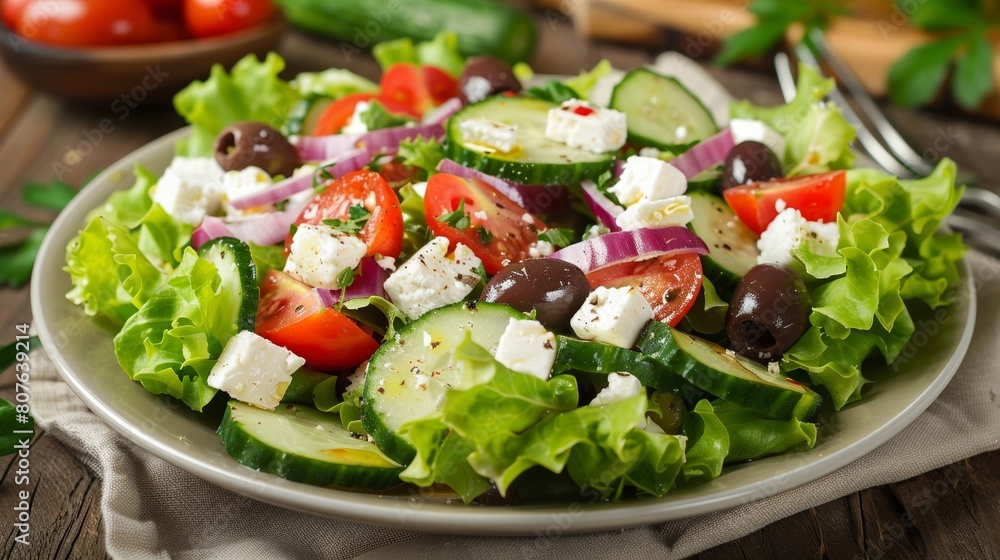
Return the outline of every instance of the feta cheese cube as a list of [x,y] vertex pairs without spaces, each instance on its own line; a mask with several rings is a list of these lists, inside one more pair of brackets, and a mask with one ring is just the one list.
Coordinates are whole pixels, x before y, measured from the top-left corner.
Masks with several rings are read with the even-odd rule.
[[608,375],[608,386],[600,391],[594,399],[589,404],[592,406],[602,406],[624,401],[645,392],[643,385],[637,378],[626,372],[616,372]]
[[467,246],[457,243],[453,258],[448,258],[449,240],[443,237],[436,237],[419,250],[386,280],[384,287],[391,300],[411,319],[416,319],[430,310],[463,300],[481,280],[477,270],[481,262]]
[[152,191],[152,200],[160,205],[169,215],[192,225],[198,225],[206,215],[218,212],[223,194],[222,186],[223,172],[213,158],[191,158],[178,156],[174,158]]
[[616,223],[621,229],[626,231],[644,228],[661,228],[671,226],[682,226],[688,223],[693,219],[692,203],[690,196],[682,195],[654,201],[642,201],[632,205],[616,217]]
[[250,331],[242,331],[228,341],[206,381],[209,386],[226,392],[234,399],[265,409],[272,410],[278,406],[292,378],[292,373],[304,365],[304,359]]
[[626,208],[641,201],[654,201],[682,195],[686,192],[687,184],[686,176],[679,170],[668,163],[654,157],[632,156],[627,159],[620,181],[609,189]]
[[783,158],[786,145],[784,138],[778,133],[760,121],[751,119],[743,119],[738,118],[730,120],[730,128],[734,142],[738,144],[745,141],[756,141],[762,143],[772,150],[779,160]]
[[532,375],[544,380],[548,380],[556,355],[556,346],[554,334],[546,330],[537,320],[522,320],[511,318],[499,341],[496,353],[496,360],[513,371]]
[[507,153],[514,151],[517,145],[518,129],[516,125],[503,123],[484,118],[474,118],[463,121],[458,125],[465,142],[484,147],[491,151],[495,150],[500,152]]
[[293,237],[289,255],[284,267],[284,272],[297,279],[314,287],[334,290],[342,288],[337,278],[347,269],[355,269],[367,252],[367,246],[358,237],[346,234],[325,225],[316,225],[304,224],[299,226]]
[[625,143],[627,136],[627,126],[625,114],[615,110],[598,107],[577,99],[573,99],[563,103],[559,108],[549,109],[545,136],[555,141],[564,143],[572,147],[585,149],[597,153],[605,153],[620,149]]
[[555,246],[550,242],[542,240],[538,240],[530,245],[529,250],[529,256],[532,258],[546,257],[555,252]]
[[578,337],[585,340],[592,340],[611,344],[624,348],[631,348],[634,344],[644,326],[655,316],[649,303],[635,287],[608,288],[603,286],[595,289],[571,319],[571,328]]
[[812,252],[820,255],[833,257],[837,255],[837,246],[839,242],[839,228],[837,223],[812,222],[805,220],[796,208],[786,208],[778,214],[763,233],[757,243],[759,252],[758,264],[789,265],[794,259],[792,251],[806,244]]
[[251,195],[265,190],[273,185],[272,179],[268,173],[257,167],[251,166],[240,170],[228,171],[222,177],[222,205],[226,212],[227,216],[236,217],[248,214],[273,211],[275,207],[271,204],[263,205],[243,210],[235,208],[231,205],[231,200]]
[[361,101],[355,105],[355,108],[350,120],[348,122],[339,132],[343,134],[363,134],[369,131],[368,130],[367,126],[362,119],[362,115],[368,110],[370,104],[366,101]]

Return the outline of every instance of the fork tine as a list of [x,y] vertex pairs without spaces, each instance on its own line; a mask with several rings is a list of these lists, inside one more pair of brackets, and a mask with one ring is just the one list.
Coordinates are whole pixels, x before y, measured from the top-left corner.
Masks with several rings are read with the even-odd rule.
[[884,141],[888,149],[897,160],[918,175],[929,175],[933,170],[934,166],[915,150],[910,145],[890,122],[853,73],[829,46],[821,30],[815,28],[808,34],[808,38],[819,54],[830,66],[839,81],[853,98],[862,112],[874,126]]

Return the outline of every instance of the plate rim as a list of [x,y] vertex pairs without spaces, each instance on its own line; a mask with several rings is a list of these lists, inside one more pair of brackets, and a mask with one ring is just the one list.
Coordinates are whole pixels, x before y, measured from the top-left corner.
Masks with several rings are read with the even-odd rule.
[[[95,188],[85,188],[56,219],[41,246],[31,275],[30,296],[33,320],[42,343],[59,374],[88,408],[126,439],[159,458],[207,482],[245,496],[277,506],[333,518],[397,528],[460,535],[505,536],[539,536],[554,525],[560,534],[588,533],[655,524],[716,512],[768,498],[820,479],[873,451],[911,424],[940,395],[962,363],[971,342],[977,311],[977,297],[969,258],[963,257],[963,290],[967,292],[967,312],[961,325],[963,331],[948,362],[921,393],[886,423],[847,446],[760,481],[720,491],[715,495],[665,501],[658,499],[582,505],[577,502],[546,506],[482,507],[421,502],[414,515],[399,512],[405,501],[379,495],[316,487],[290,481],[244,467],[233,459],[232,468],[222,468],[181,452],[154,435],[143,433],[98,397],[71,368],[60,351],[46,321],[42,296],[47,272],[65,273],[61,270],[41,270],[54,250],[64,256],[65,246],[56,246],[56,239],[66,237],[66,227],[75,233],[83,225],[77,222],[111,192],[95,189],[117,173],[130,173],[134,162],[164,149],[191,132],[188,126],[163,136],[125,155],[90,182]],[[558,519],[569,511],[574,514],[565,527]]]

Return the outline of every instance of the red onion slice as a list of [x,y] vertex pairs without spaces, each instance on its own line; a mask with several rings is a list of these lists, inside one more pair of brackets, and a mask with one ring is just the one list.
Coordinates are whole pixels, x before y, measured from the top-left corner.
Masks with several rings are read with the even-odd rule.
[[616,232],[621,230],[616,221],[617,216],[625,210],[614,203],[601,192],[593,181],[586,180],[581,183],[583,195],[586,202],[595,215],[598,221],[612,232]]
[[702,255],[708,253],[708,247],[701,239],[685,227],[667,227],[654,229],[642,229],[615,232],[586,240],[569,246],[554,253],[548,257],[566,261],[579,267],[586,273],[620,261],[653,258],[661,255],[697,253]]
[[463,105],[460,99],[456,97],[448,100],[425,114],[422,122],[426,124],[441,124],[448,120],[451,116],[461,109]]
[[397,152],[401,141],[419,136],[426,138],[440,138],[444,136],[444,129],[441,122],[431,122],[409,126],[401,126],[381,129],[362,134],[341,134],[313,137],[305,136],[298,139],[297,148],[303,161],[323,161],[333,159],[343,160],[346,152],[364,150],[373,154],[381,152]]
[[445,158],[437,166],[438,171],[470,179],[475,179],[485,182],[512,200],[532,214],[552,214],[568,211],[571,206],[571,193],[565,186],[524,185],[516,183],[463,166],[452,160]]
[[[384,284],[391,272],[378,265],[373,257],[365,257],[361,261],[353,282],[343,291],[344,301],[360,298],[365,298],[373,296],[379,296],[387,299],[387,295],[384,289]],[[330,307],[340,302],[342,292],[339,290],[317,289],[320,299],[326,307]]]
[[[304,199],[293,204],[289,204],[284,211],[253,214],[243,217],[227,220],[211,216],[206,217],[192,235],[192,245],[197,249],[202,244],[212,238],[224,236],[235,237],[243,241],[265,246],[275,244],[284,240],[288,233],[290,226],[298,217],[304,207],[308,203],[308,199]],[[194,244],[197,233],[198,245]]]
[[193,232],[191,238],[191,244],[194,249],[198,250],[205,243],[213,239],[220,237],[235,237],[234,233],[232,232],[221,218],[210,216],[206,216],[198,227]]
[[703,140],[670,162],[670,164],[679,170],[689,179],[694,177],[703,171],[715,165],[722,164],[735,145],[735,141],[731,131],[728,127],[716,134]]

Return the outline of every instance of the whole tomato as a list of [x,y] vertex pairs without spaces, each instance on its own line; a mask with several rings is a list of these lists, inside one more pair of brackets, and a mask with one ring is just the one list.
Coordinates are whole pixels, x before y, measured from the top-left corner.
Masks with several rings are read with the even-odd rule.
[[103,46],[139,43],[157,40],[151,11],[147,5],[126,0],[25,0],[20,15],[14,26],[14,31],[30,40],[68,46]]
[[17,24],[21,19],[25,6],[32,0],[0,0],[0,8],[2,8],[2,16],[4,24],[11,30],[16,29]]
[[227,34],[251,27],[264,22],[271,18],[275,10],[272,0],[184,0],[184,18],[189,32],[196,37],[207,37]]

